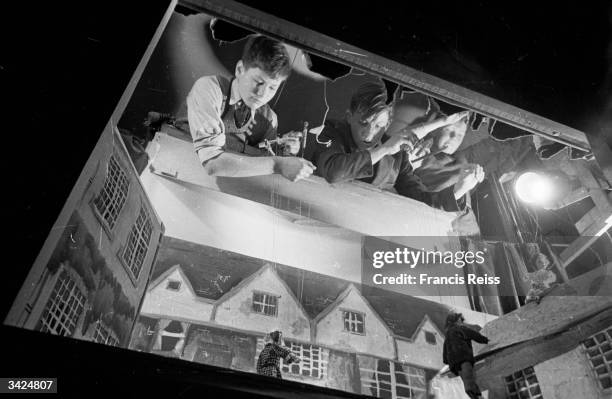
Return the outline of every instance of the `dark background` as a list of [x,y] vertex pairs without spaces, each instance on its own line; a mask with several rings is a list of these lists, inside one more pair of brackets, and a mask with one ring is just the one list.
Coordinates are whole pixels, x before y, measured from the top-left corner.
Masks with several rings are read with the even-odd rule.
[[[4,177],[8,177],[3,190],[9,221],[4,225],[8,238],[3,261],[2,320],[35,259],[111,113],[130,79],[169,3],[156,0],[133,2],[106,0],[98,2],[12,2],[8,9],[3,7],[3,22],[0,33],[0,71],[3,102],[2,144]],[[609,101],[610,71],[611,7],[609,2],[569,2],[538,5],[534,2],[468,2],[457,4],[428,1],[419,3],[375,2],[357,6],[354,2],[327,2],[326,8],[310,2],[259,2],[248,0],[245,3],[349,43],[577,128],[587,130],[593,121],[606,116],[604,107]],[[77,357],[77,350],[68,346],[52,348],[56,341],[33,343],[37,334],[21,332],[2,326],[3,341],[11,347],[4,355],[2,376],[34,375],[49,370],[63,352],[66,360]],[[125,364],[117,372],[126,374],[130,364]],[[63,368],[57,373],[67,373],[75,370]]]
[[610,80],[605,85],[606,76],[610,71],[612,2],[604,1],[550,3],[520,0],[508,2],[468,1],[446,2],[439,1],[363,2],[332,2],[334,9],[312,7],[312,2],[260,2],[253,0],[241,0],[245,4],[409,66],[579,129],[602,112],[602,104],[609,94]]

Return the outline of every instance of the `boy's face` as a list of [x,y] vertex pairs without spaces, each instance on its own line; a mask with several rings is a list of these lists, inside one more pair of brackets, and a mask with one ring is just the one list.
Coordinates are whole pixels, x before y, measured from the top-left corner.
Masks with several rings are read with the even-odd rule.
[[467,128],[467,121],[464,119],[454,124],[445,126],[436,134],[436,139],[434,140],[434,144],[431,149],[432,152],[436,151],[444,147],[445,148],[443,152],[447,154],[454,154],[460,146],[465,136]]
[[241,60],[237,62],[236,69],[236,79],[238,91],[241,98],[249,108],[256,109],[268,103],[274,97],[282,82],[287,78],[284,76],[273,78],[258,67],[245,68]]
[[359,112],[352,113],[348,110],[347,115],[347,121],[349,122],[352,136],[359,150],[361,150],[369,148],[377,144],[389,124],[389,111],[385,110],[366,119],[363,118],[363,113]]

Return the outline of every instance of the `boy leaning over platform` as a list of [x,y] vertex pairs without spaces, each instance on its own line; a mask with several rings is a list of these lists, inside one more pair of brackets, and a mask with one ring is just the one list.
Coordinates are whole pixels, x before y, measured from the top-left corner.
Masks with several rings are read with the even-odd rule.
[[[198,157],[206,173],[213,176],[244,177],[273,174],[277,173],[292,181],[307,177],[316,169],[309,161],[293,156],[272,156],[258,145],[264,141],[276,139],[277,117],[268,104],[291,72],[291,63],[286,48],[282,43],[263,36],[255,36],[250,38],[246,45],[241,59],[236,64],[234,76],[231,80],[219,75],[205,76],[197,80],[187,97],[187,116],[189,128]],[[290,132],[284,136],[285,145],[284,152],[294,156],[300,148],[299,133]]]

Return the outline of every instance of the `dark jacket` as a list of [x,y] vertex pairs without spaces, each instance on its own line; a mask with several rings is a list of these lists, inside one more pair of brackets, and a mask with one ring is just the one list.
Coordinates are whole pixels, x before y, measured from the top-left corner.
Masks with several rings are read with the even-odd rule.
[[292,363],[295,357],[289,349],[275,343],[267,343],[259,356],[256,367],[257,374],[260,374],[280,378],[282,378],[280,366],[280,360],[283,359],[288,364]]
[[441,191],[453,185],[458,182],[463,168],[468,164],[464,157],[455,155],[451,155],[444,153],[439,153],[425,158],[420,166],[415,172],[425,186],[427,187],[428,191],[437,192]]
[[448,364],[451,371],[457,375],[462,363],[467,362],[474,363],[474,358],[472,344],[471,340],[484,344],[488,343],[489,339],[471,328],[464,325],[454,325],[446,330],[446,335],[443,347],[443,363]]
[[[457,183],[462,175],[462,171],[468,163],[464,156],[452,154],[439,153],[425,159],[422,164],[415,172],[418,177],[426,188],[427,192],[439,192],[449,188]],[[470,193],[468,193],[456,201],[458,207],[461,211],[453,222],[453,226],[456,232],[462,235],[469,236],[479,235],[480,231],[477,219],[472,207]],[[452,200],[450,205],[444,205],[443,209],[449,210],[452,205]]]
[[405,151],[383,157],[377,164],[373,166],[369,150],[359,150],[351,135],[350,126],[346,121],[328,120],[320,136],[320,141],[326,141],[331,140],[331,145],[327,147],[316,142],[313,135],[309,135],[304,157],[314,163],[317,168],[314,173],[324,178],[330,183],[358,180],[371,184],[383,190],[394,191],[402,195],[427,204],[433,207],[450,211],[459,211],[462,207],[462,203],[455,200],[452,187],[447,187],[437,192],[428,189],[414,172]]

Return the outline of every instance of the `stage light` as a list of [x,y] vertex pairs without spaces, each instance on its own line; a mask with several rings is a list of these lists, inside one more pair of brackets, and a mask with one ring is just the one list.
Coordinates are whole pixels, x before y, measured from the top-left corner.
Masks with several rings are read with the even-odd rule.
[[533,172],[525,172],[516,179],[515,186],[516,193],[521,201],[531,204],[542,205],[548,204],[556,198],[556,191],[553,179],[544,174]]

